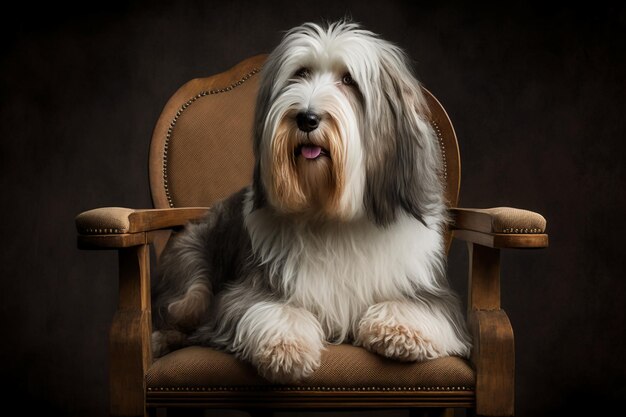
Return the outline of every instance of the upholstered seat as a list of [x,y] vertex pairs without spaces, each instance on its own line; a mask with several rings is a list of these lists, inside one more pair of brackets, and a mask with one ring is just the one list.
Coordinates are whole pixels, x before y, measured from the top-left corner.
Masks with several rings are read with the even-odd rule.
[[[466,360],[458,357],[447,357],[421,362],[405,363],[385,358],[369,352],[362,348],[345,344],[329,346],[323,354],[320,368],[308,379],[293,387],[298,388],[312,388],[339,389],[343,388],[364,389],[381,388],[397,390],[473,390],[474,382],[474,372]],[[233,355],[205,347],[191,346],[171,353],[156,360],[148,370],[146,377],[147,386],[150,391],[173,389],[209,390],[221,387],[244,387],[265,388],[271,386],[269,382],[258,375],[256,369],[248,363],[240,361]]]
[[100,208],[83,213],[76,218],[79,247],[87,249],[118,249],[120,269],[120,297],[118,310],[111,326],[110,341],[111,413],[115,415],[137,416],[155,412],[158,407],[270,409],[279,408],[333,408],[464,407],[479,415],[512,416],[514,389],[514,348],[512,327],[505,312],[500,307],[499,248],[538,248],[547,246],[546,220],[537,213],[505,207],[492,209],[459,209],[460,159],[458,145],[452,123],[439,101],[429,91],[423,90],[430,110],[430,122],[438,138],[443,164],[442,179],[445,184],[445,196],[455,223],[445,234],[449,244],[452,237],[467,241],[470,254],[468,289],[468,325],[473,337],[473,350],[469,361],[454,357],[411,363],[393,361],[350,345],[329,346],[323,354],[321,366],[309,379],[290,386],[273,385],[259,376],[251,365],[240,361],[230,354],[196,346],[175,351],[153,361],[150,340],[152,330],[150,296],[150,245],[154,246],[157,259],[170,236],[170,231],[204,215],[215,202],[250,183],[253,169],[252,132],[255,98],[265,57],[257,56],[244,61],[225,73],[188,82],[167,103],[155,128],[150,151],[150,186],[155,209]]
[[146,373],[147,396],[148,405],[175,404],[186,395],[198,401],[237,401],[236,397],[225,395],[234,392],[245,393],[248,398],[256,396],[258,401],[267,401],[269,397],[289,395],[292,399],[300,393],[309,395],[313,392],[333,393],[345,396],[382,396],[410,394],[411,398],[428,396],[467,406],[473,403],[475,375],[469,363],[464,359],[457,357],[447,357],[421,362],[405,363],[388,359],[351,345],[329,345],[322,357],[321,367],[308,379],[295,385],[274,385],[259,376],[255,368],[249,364],[239,360],[233,355],[205,347],[194,346],[175,351],[156,360]]

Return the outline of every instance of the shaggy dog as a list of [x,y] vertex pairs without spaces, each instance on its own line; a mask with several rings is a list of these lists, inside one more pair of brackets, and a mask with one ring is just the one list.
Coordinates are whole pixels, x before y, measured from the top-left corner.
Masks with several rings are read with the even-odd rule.
[[227,351],[254,365],[262,376],[277,383],[295,383],[317,370],[325,343],[350,343],[387,357],[405,361],[419,361],[450,355],[467,356],[471,347],[458,302],[445,279],[445,252],[443,236],[448,218],[441,178],[441,158],[436,137],[428,121],[428,110],[417,79],[413,77],[403,50],[353,23],[343,21],[325,25],[308,23],[288,31],[263,67],[254,123],[255,166],[252,185],[214,206],[203,220],[190,224],[171,240],[162,257],[153,293],[153,314],[155,329],[152,340],[155,357],[188,344],[201,344]]

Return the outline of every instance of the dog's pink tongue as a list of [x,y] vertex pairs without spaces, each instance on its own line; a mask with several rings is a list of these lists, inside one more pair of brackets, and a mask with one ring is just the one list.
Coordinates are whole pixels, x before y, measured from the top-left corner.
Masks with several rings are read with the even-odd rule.
[[303,156],[307,159],[314,159],[318,157],[320,155],[321,151],[321,147],[317,146],[310,145],[306,145],[302,147],[301,151]]

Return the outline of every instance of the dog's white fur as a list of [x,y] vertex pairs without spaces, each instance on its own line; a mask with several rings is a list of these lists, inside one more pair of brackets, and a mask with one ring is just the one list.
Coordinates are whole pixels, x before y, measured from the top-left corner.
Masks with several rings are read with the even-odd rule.
[[[252,186],[214,206],[205,220],[190,225],[168,245],[161,261],[159,277],[154,289],[154,319],[153,349],[156,357],[184,344],[199,343],[230,351],[256,366],[260,374],[275,382],[290,383],[307,377],[319,367],[324,343],[350,342],[387,357],[407,361],[424,360],[449,355],[468,356],[471,345],[456,298],[445,280],[445,251],[443,236],[447,220],[441,177],[441,161],[436,138],[428,122],[428,110],[417,81],[413,78],[402,50],[352,23],[338,22],[325,26],[306,24],[289,31],[264,66],[255,119],[255,174]],[[319,116],[319,127],[307,133],[296,122],[298,113],[312,111]],[[320,146],[325,153],[315,159],[304,158],[301,146]]]

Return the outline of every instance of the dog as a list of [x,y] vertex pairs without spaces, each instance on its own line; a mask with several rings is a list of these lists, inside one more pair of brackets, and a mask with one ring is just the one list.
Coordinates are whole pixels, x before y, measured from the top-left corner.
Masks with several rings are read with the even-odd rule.
[[174,349],[193,344],[209,346],[232,353],[255,366],[261,376],[275,383],[295,383],[308,377],[320,366],[321,354],[327,343],[351,343],[386,357],[402,361],[421,361],[449,355],[469,356],[471,344],[457,298],[446,281],[444,233],[448,219],[442,179],[442,163],[436,136],[428,121],[429,110],[403,50],[353,22],[340,21],[322,25],[307,23],[288,31],[262,68],[254,122],[254,171],[251,185],[212,207],[204,219],[189,224],[171,240],[162,256],[153,293],[153,353],[158,357]]

